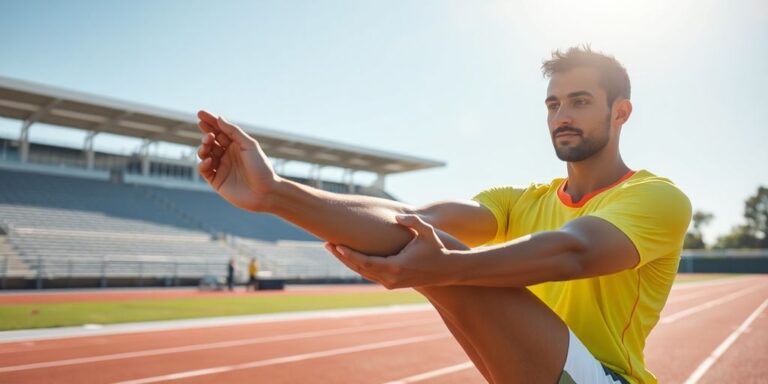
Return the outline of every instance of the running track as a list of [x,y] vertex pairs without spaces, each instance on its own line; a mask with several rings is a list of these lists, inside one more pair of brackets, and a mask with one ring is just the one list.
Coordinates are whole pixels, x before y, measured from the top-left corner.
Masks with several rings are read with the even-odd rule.
[[[213,327],[0,343],[0,383],[147,383],[172,381],[182,383],[412,383],[483,383],[482,378],[431,309],[408,312],[269,322]],[[660,321],[650,336],[646,350],[646,361],[662,383],[768,383],[768,275],[738,277],[677,285],[674,289]]]

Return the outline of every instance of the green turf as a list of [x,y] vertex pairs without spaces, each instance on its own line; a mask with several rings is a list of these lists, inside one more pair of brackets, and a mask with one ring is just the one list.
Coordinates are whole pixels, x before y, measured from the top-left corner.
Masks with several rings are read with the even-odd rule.
[[108,302],[87,302],[42,304],[0,305],[0,330],[7,330],[75,326],[86,324],[106,324],[130,322],[240,315],[311,310],[379,306],[398,304],[423,303],[425,299],[414,291],[403,291],[309,295],[294,295],[219,297],[131,300]]
[[746,275],[735,274],[719,273],[681,273],[676,276],[675,282],[676,284],[683,283],[695,282],[720,279],[737,277]]

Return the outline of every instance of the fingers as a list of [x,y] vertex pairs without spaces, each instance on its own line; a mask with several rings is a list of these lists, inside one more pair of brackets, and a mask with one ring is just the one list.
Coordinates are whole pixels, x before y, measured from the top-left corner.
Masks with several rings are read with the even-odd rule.
[[356,265],[355,265],[348,261],[346,259],[336,248],[336,246],[330,243],[324,243],[324,247],[328,252],[332,254],[343,263],[350,269],[358,273],[360,268]]
[[223,178],[228,170],[228,164],[222,165],[221,157],[225,154],[226,149],[214,140],[214,133],[208,133],[202,138],[202,143],[198,149],[198,157],[202,160],[198,166],[198,171],[205,180],[216,189],[220,185],[223,180],[218,180]]
[[216,125],[217,116],[205,110],[200,110],[197,115],[200,120],[208,123],[213,126],[217,126]]
[[217,125],[214,126],[202,120],[198,122],[198,126],[204,134],[213,134],[216,142],[225,148],[231,144],[232,140],[224,133],[219,130]]
[[434,236],[434,228],[429,224],[425,222],[417,215],[397,215],[396,218],[399,224],[415,230],[419,237],[427,237]]
[[201,176],[210,184],[212,184],[215,176],[215,169],[213,165],[213,158],[207,158],[198,164],[198,170]]
[[213,133],[215,141],[225,148],[233,141],[228,135],[219,128],[218,121],[219,117],[205,110],[201,110],[197,113],[200,120],[198,124],[199,129],[204,133]]
[[254,143],[252,139],[239,127],[227,121],[223,117],[219,116],[217,119],[217,127],[230,139],[234,142],[238,144],[242,148],[247,148],[252,147]]
[[221,145],[213,139],[213,134],[209,133],[203,137],[201,145],[198,150],[198,156],[201,160],[209,157],[213,157],[217,159],[221,157],[226,151],[226,147]]
[[373,277],[368,275],[360,266],[354,263],[339,252],[336,246],[330,243],[325,243],[324,248],[336,257],[340,261],[351,270],[359,274],[370,281],[375,281]]
[[385,257],[371,256],[363,254],[343,245],[337,245],[336,250],[345,258],[354,264],[358,265],[366,270],[370,270],[374,272],[381,270],[387,263]]

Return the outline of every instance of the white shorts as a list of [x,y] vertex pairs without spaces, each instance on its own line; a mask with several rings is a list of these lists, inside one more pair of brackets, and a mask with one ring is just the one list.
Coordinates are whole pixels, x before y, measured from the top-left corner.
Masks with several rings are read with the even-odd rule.
[[569,328],[569,343],[565,365],[558,384],[629,384],[624,378],[601,364],[587,349],[574,333]]

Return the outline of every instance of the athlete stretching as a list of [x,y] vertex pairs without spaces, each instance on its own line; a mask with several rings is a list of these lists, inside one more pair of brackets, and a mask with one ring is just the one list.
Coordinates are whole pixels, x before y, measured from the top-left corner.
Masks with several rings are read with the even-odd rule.
[[655,377],[645,367],[643,352],[646,338],[658,320],[676,274],[683,238],[690,220],[691,208],[687,197],[670,181],[643,170],[630,170],[619,155],[619,136],[632,111],[629,77],[617,60],[584,48],[571,48],[564,53],[557,51],[541,68],[550,79],[545,101],[549,129],[557,156],[567,163],[567,178],[521,188],[507,187],[484,190],[471,201],[448,201],[417,208],[384,199],[329,193],[283,179],[275,173],[257,142],[236,126],[203,110],[198,114],[204,135],[199,151],[201,174],[221,196],[237,207],[255,212],[269,212],[296,224],[328,242],[327,248],[351,269],[389,288],[414,287],[428,298],[486,380],[493,383],[656,383]]

